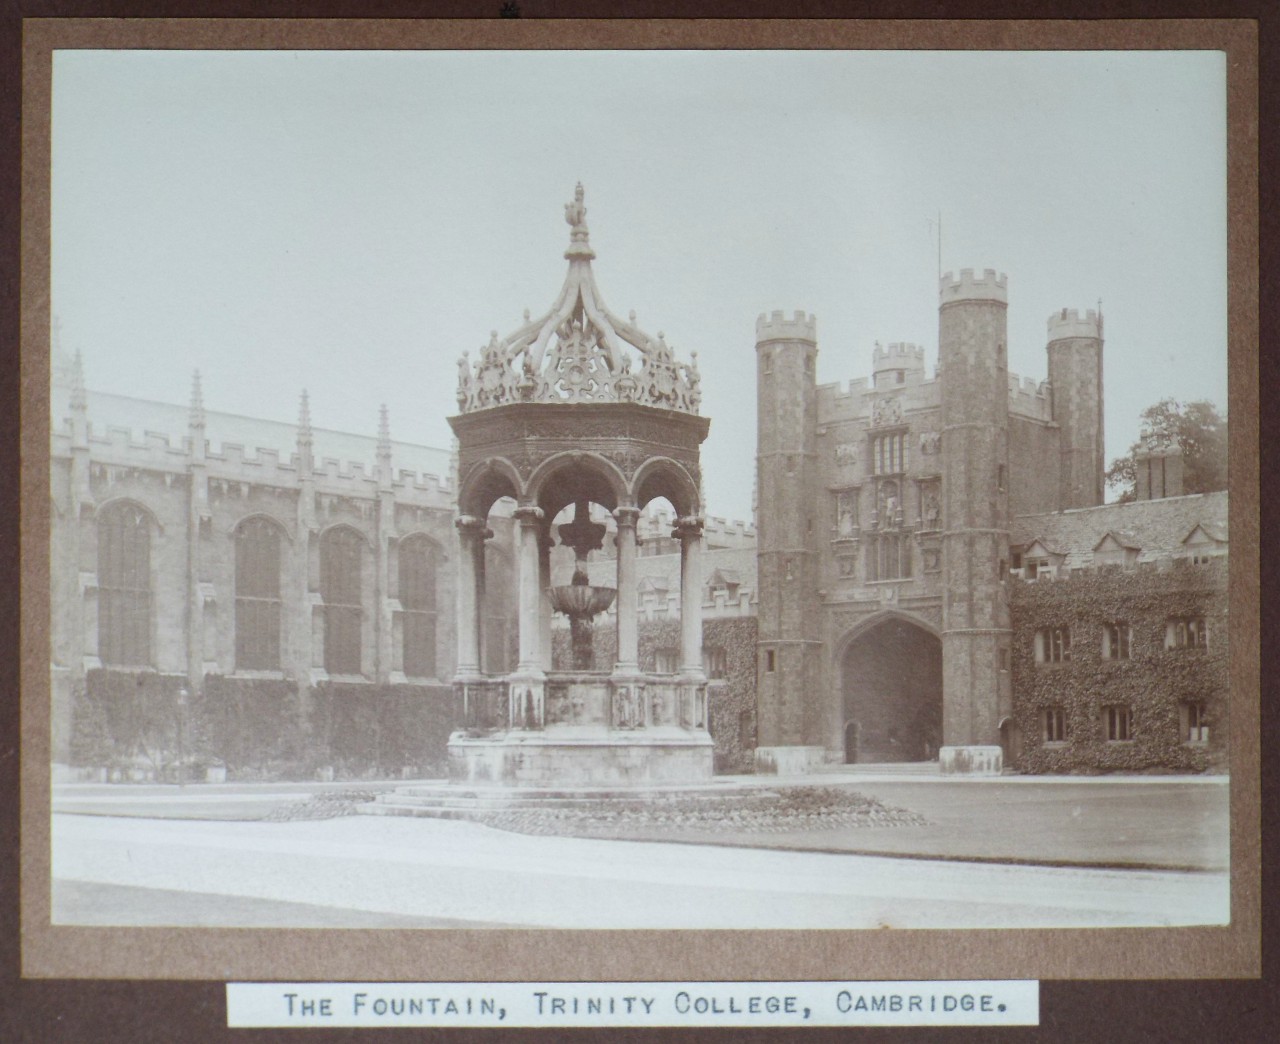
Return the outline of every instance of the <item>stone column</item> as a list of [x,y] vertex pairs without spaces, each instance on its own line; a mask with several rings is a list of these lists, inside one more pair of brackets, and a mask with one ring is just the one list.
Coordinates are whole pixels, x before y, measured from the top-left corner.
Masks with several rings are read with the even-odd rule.
[[541,661],[542,643],[540,636],[540,604],[543,600],[540,583],[543,510],[532,505],[519,507],[514,514],[519,523],[518,564],[518,656],[517,673],[524,675],[544,671],[544,666]]
[[695,517],[684,517],[676,520],[673,536],[681,541],[681,652],[680,675],[703,678],[701,604],[702,582],[700,559],[702,520]]
[[455,521],[459,534],[459,556],[457,602],[457,662],[455,676],[458,680],[476,680],[481,674],[480,651],[480,582],[485,540],[488,534],[484,520],[464,514]]
[[706,700],[706,678],[702,662],[702,632],[701,609],[702,580],[700,558],[702,535],[702,520],[695,517],[677,518],[673,535],[681,540],[681,648],[679,674],[679,724],[687,728],[705,729],[707,717]]
[[639,672],[638,643],[636,559],[637,550],[636,529],[639,510],[633,507],[619,507],[614,513],[617,525],[616,548],[617,579],[616,610],[617,655],[614,670],[614,674],[635,674]]
[[553,607],[546,592],[551,585],[551,551],[555,543],[550,534],[550,528],[544,518],[544,525],[540,526],[538,539],[539,559],[539,573],[538,602],[539,606],[538,627],[540,646],[540,661],[544,670],[551,670],[553,665],[552,636]]

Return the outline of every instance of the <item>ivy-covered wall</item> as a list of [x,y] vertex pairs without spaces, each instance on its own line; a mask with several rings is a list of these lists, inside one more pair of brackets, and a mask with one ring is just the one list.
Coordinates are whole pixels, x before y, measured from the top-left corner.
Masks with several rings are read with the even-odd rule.
[[[725,656],[724,678],[710,680],[708,687],[709,729],[714,742],[715,771],[723,773],[744,773],[753,771],[756,740],[756,658],[757,624],[754,616],[703,620],[703,644],[705,649],[723,649]],[[678,651],[680,643],[680,623],[678,618],[658,621],[641,621],[638,631],[638,649],[641,668],[647,671],[657,670],[660,650]],[[612,625],[596,627],[593,640],[594,670],[610,670],[616,658],[616,632]],[[567,669],[571,662],[570,635],[567,628],[557,628],[553,633],[553,662],[557,669]]]
[[[178,694],[187,682],[183,675],[96,669],[88,671],[83,682],[74,689],[71,746],[72,764],[82,767],[105,770],[111,779],[171,778],[177,764],[180,731]],[[182,743],[187,743],[188,723],[182,722]]]
[[323,683],[300,698],[295,684],[285,680],[206,675],[202,691],[182,708],[177,695],[187,682],[183,676],[146,671],[93,670],[87,674],[84,686],[76,693],[72,737],[72,763],[83,768],[105,770],[109,779],[176,779],[179,761],[187,766],[186,777],[203,780],[207,766],[225,765],[229,779],[308,779],[332,771],[336,778],[398,778],[407,769],[417,776],[444,776],[448,735],[461,724],[461,711],[451,686],[380,685]]
[[419,777],[445,776],[447,769],[447,743],[450,733],[462,724],[462,710],[451,686],[381,685],[343,683],[324,683],[310,690],[307,725],[314,759],[332,768],[340,779],[366,775],[385,778],[401,776],[404,769]]
[[[1171,569],[1094,568],[1049,583],[1009,580],[1014,639],[1011,669],[1015,719],[1022,737],[1022,752],[1014,767],[1033,773],[1060,773],[1158,770],[1195,772],[1225,769],[1228,725],[1228,636],[1226,559],[1203,565],[1176,562]],[[1172,618],[1204,617],[1209,629],[1208,648],[1165,649],[1167,622]],[[1071,629],[1069,662],[1036,663],[1035,636],[1038,629],[1067,626]],[[1206,704],[1209,743],[1184,743],[1181,705],[1194,700]],[[1129,659],[1107,659],[1103,654],[1104,628],[1109,623],[1128,623],[1132,629]],[[1131,711],[1132,740],[1108,740],[1105,706],[1126,705]],[[1063,744],[1045,743],[1043,711],[1052,707],[1064,708],[1067,734]]]

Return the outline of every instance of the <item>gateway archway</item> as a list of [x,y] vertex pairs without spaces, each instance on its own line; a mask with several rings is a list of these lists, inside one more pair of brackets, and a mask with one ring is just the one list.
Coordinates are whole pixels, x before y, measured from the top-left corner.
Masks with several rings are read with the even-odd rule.
[[935,634],[903,617],[893,616],[869,627],[848,643],[841,659],[841,670],[846,762],[879,763],[935,760],[942,736],[942,685],[941,642]]

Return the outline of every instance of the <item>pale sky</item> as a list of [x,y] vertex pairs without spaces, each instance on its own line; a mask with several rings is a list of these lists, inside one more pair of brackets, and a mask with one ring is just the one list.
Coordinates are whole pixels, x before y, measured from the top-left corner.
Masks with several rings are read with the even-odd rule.
[[563,281],[568,230],[562,207],[584,183],[597,283],[611,309],[664,336],[683,360],[696,349],[711,432],[703,451],[708,513],[749,520],[755,453],[754,322],[760,311],[804,309],[817,315],[820,383],[869,376],[874,342],[921,343],[930,375],[937,361],[937,213],[942,212],[942,270],[992,267],[1009,275],[1009,369],[1038,380],[1046,376],[1045,319],[1058,308],[1104,308],[1107,460],[1136,439],[1140,410],[1163,397],[1210,399],[1226,412],[1225,58],[1218,52],[235,52],[59,51],[54,57],[52,293],[64,350],[82,350],[90,388],[184,403],[193,369],[201,369],[207,408],[292,422],[305,386],[316,426],[375,434],[379,404],[388,404],[394,439],[449,447],[458,355],[548,309]]

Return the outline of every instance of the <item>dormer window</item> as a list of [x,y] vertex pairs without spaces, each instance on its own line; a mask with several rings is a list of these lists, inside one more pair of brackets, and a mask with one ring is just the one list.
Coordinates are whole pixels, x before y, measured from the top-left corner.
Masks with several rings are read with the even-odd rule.
[[1024,579],[1033,582],[1039,580],[1050,580],[1056,578],[1059,569],[1065,559],[1065,555],[1057,552],[1046,546],[1041,539],[1036,539],[1022,550],[1020,554]]
[[1099,566],[1115,565],[1122,566],[1131,566],[1136,563],[1141,549],[1130,540],[1115,532],[1109,532],[1093,547],[1093,564]]
[[1183,540],[1183,546],[1189,554],[1190,561],[1195,565],[1207,565],[1215,558],[1225,555],[1227,548],[1225,532],[1220,532],[1217,528],[1202,523],[1198,523]]

